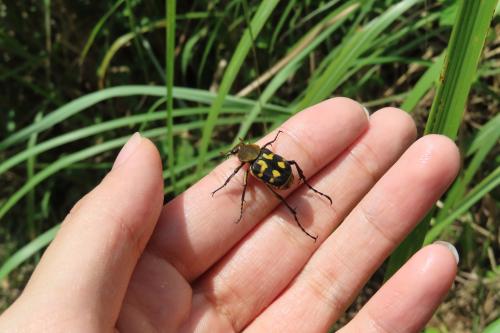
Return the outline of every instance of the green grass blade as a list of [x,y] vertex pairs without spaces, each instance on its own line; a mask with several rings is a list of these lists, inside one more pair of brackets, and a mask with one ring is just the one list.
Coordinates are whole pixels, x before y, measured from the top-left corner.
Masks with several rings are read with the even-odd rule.
[[[166,98],[159,98],[151,105],[146,113],[147,114],[151,114],[156,112],[160,106],[166,103]],[[148,123],[147,122],[143,122],[139,127],[138,131],[140,132],[144,130],[146,127]]]
[[500,318],[497,318],[492,322],[484,329],[483,333],[496,333],[500,332]]
[[489,153],[496,145],[500,137],[500,115],[497,115],[481,128],[475,137],[465,155],[466,158],[473,156],[464,171],[454,183],[448,192],[442,207],[437,215],[436,219],[437,223],[445,218],[451,208],[456,207],[458,200],[463,197],[467,188],[481,166],[484,160]]
[[434,87],[437,82],[439,78],[439,74],[443,64],[444,58],[444,53],[437,57],[435,61],[425,72],[420,78],[415,85],[410,91],[406,97],[405,101],[400,107],[407,112],[412,112],[417,105],[425,95],[428,91]]
[[[293,62],[288,65],[276,75],[270,83],[266,87],[259,98],[259,100],[263,103],[267,102],[286,81],[299,67],[300,63],[298,62]],[[250,110],[241,124],[237,134],[233,141],[233,146],[239,142],[239,138],[245,138],[250,128],[261,112],[262,108],[260,103],[258,103]]]
[[[439,133],[455,139],[460,125],[471,85],[476,76],[478,62],[491,21],[497,0],[475,1],[461,0],[459,12],[453,28],[436,93],[426,126],[425,133]],[[397,249],[391,256],[387,269],[386,278],[402,266],[406,260],[423,244],[434,212],[434,208],[418,226]]]
[[[26,220],[29,238],[33,238],[36,234],[35,219],[35,193],[33,190],[28,192],[27,196],[26,215]],[[36,156],[34,155],[28,158],[26,164],[27,177],[27,181],[30,181],[33,177],[35,173],[36,160]],[[38,137],[37,133],[33,133],[28,141],[27,148],[26,150],[29,150],[36,146]],[[40,111],[35,118],[35,122],[39,121],[43,115]]]
[[[307,56],[336,31],[341,25],[359,6],[359,1],[348,1],[330,14],[315,26],[297,43],[293,46],[287,56],[273,67],[280,67],[280,63],[283,62],[283,66],[266,87],[259,98],[262,104],[271,99],[278,90],[298,69]],[[241,125],[237,135],[232,144],[236,144],[239,138],[245,137],[253,122],[261,112],[261,104],[257,103],[248,114]],[[266,79],[265,73],[256,80],[257,84]],[[241,91],[250,90],[251,85]],[[273,69],[267,72],[272,73]]]
[[486,146],[493,146],[500,137],[500,114],[498,114],[486,123],[480,130],[467,150],[465,156],[471,156],[475,153],[479,152]]
[[[38,184],[56,172],[74,163],[104,152],[110,150],[120,147],[128,140],[129,136],[126,136],[84,149],[78,152],[70,154],[57,160],[36,174],[16,192],[12,194],[2,206],[0,206],[0,219],[23,197]],[[164,135],[164,127],[158,129],[147,131],[141,134],[145,136],[157,137],[163,135]]]
[[347,2],[332,12],[312,28],[294,45],[290,49],[286,56],[278,61],[269,69],[250,84],[237,93],[238,96],[246,96],[274,75],[282,71],[289,72],[290,77],[295,71],[290,71],[290,67],[296,67],[298,62],[302,62],[320,45],[332,37],[332,35],[360,6],[360,0],[352,0]]
[[97,23],[93,28],[88,38],[80,55],[79,60],[79,64],[82,65],[87,55],[97,36],[108,19],[119,7],[120,5],[124,3],[124,0],[117,0],[113,5]]
[[323,100],[329,96],[339,85],[341,80],[352,65],[355,60],[372,46],[371,42],[404,13],[421,0],[404,0],[391,7],[384,13],[376,18],[366,25],[360,30],[353,33],[350,37],[345,39],[341,46],[340,52],[335,56],[322,73],[307,89],[303,98],[293,110],[297,112]]
[[[142,34],[137,34],[133,40],[134,48],[136,49],[138,58],[138,62],[144,73],[146,78],[148,78],[148,72],[145,61],[144,50],[145,40],[143,40]],[[139,30],[139,29],[136,23],[135,15],[133,9],[133,5],[131,0],[126,0],[126,8],[128,19],[129,29],[134,33]],[[163,70],[160,75],[163,76]]]
[[[187,70],[190,63],[193,59],[194,52],[193,51],[197,45],[200,40],[207,35],[207,29],[202,29],[196,33],[196,34],[189,38],[184,47],[181,56],[181,72],[183,77],[185,78],[187,74]],[[194,62],[197,63],[197,61]]]
[[[205,66],[207,62],[209,54],[214,47],[215,42],[219,40],[220,33],[220,29],[225,27],[225,22],[223,19],[219,19],[213,28],[209,30],[210,34],[205,46],[201,59],[197,65],[198,69],[197,74],[197,82],[199,86],[200,84],[202,75],[204,72]],[[232,1],[224,7],[224,10],[221,16],[222,18],[226,17],[235,6],[239,5],[239,2],[235,1]]]
[[108,68],[112,60],[118,51],[123,47],[127,45],[131,41],[137,38],[141,35],[155,30],[165,28],[166,22],[165,20],[160,20],[158,21],[152,22],[136,30],[123,35],[116,39],[107,51],[102,60],[97,70],[98,81],[98,85],[100,89],[104,89],[104,82]]
[[284,10],[281,12],[279,21],[276,25],[269,44],[269,54],[273,54],[276,42],[278,38],[283,36],[282,29],[285,22],[289,17],[290,13],[296,5],[297,0],[289,0]]
[[426,126],[425,133],[439,133],[455,139],[462,119],[471,86],[476,77],[478,64],[480,57],[493,15],[497,0],[474,1],[462,0],[460,6],[459,13],[453,29],[436,93]]
[[200,144],[197,172],[200,175],[203,167],[215,124],[218,118],[221,107],[234,81],[242,66],[243,62],[251,48],[253,43],[251,36],[257,37],[262,28],[269,18],[279,1],[277,0],[262,1],[251,21],[251,25],[246,30],[237,46],[235,51],[224,74],[219,90],[218,94],[212,105],[202,132],[202,136]]
[[[129,136],[118,138],[93,146],[68,155],[61,158],[46,167],[33,176],[31,180],[26,183],[6,200],[4,204],[0,206],[0,219],[2,219],[9,210],[22,198],[37,185],[55,173],[75,163],[102,153],[114,149],[121,147],[129,138]],[[197,121],[184,124],[177,124],[174,128],[174,132],[178,133],[203,128],[205,121]],[[166,136],[166,130],[164,126],[146,131],[141,133],[144,137],[153,138],[158,138]],[[219,119],[216,124],[219,125],[235,125],[241,123],[242,117],[232,117],[225,119]],[[262,118],[262,122],[269,122],[271,119]]]
[[[61,135],[43,142],[41,142],[34,146],[27,149],[23,150],[0,163],[0,175],[1,175],[16,165],[31,157],[74,141],[105,132],[110,132],[115,129],[122,127],[131,126],[140,123],[142,128],[144,124],[165,119],[166,115],[166,111],[158,111],[154,113],[139,114],[115,119],[105,122],[89,126],[67,133]],[[207,114],[209,109],[208,107],[202,107],[198,108],[182,108],[174,110],[173,114],[174,118],[179,117],[191,116],[196,115],[203,116]],[[246,112],[247,108],[228,108],[224,107],[221,112],[233,115],[238,115]],[[138,130],[142,132],[143,128]]]
[[26,139],[32,134],[36,132],[40,132],[55,125],[77,113],[94,105],[105,100],[117,97],[121,97],[135,95],[144,95],[163,96],[165,92],[159,91],[158,87],[138,86],[124,86],[122,87],[115,87],[92,93],[89,94],[76,99],[68,103],[43,117],[40,121],[20,130],[4,140],[0,144],[0,150],[4,149],[18,142]]
[[459,201],[456,206],[456,209],[451,212],[446,218],[440,221],[433,226],[426,235],[424,243],[427,244],[431,243],[438,238],[441,233],[457,218],[468,211],[472,206],[480,200],[488,193],[495,188],[500,185],[500,167],[497,168],[472,189],[464,199]]
[[[158,86],[136,85],[122,86],[109,88],[95,92],[89,94],[76,99],[49,113],[38,122],[26,127],[22,129],[0,142],[0,151],[21,141],[27,140],[31,134],[50,128],[68,118],[98,103],[112,98],[134,96],[146,96],[165,97],[165,88]],[[174,98],[207,104],[213,103],[216,94],[204,90],[188,88],[174,87],[173,94]],[[226,96],[225,105],[230,106],[243,107],[254,106],[256,102],[248,99],[231,96]],[[270,111],[290,114],[289,108],[268,104],[264,104],[264,108]]]
[[58,231],[61,225],[57,225],[43,233],[17,251],[4,262],[0,268],[0,281],[4,279],[10,272],[50,243],[54,238]]
[[167,19],[166,32],[166,80],[167,82],[166,87],[167,109],[167,140],[168,160],[167,158],[168,168],[172,170],[171,177],[171,182],[175,193],[176,191],[175,173],[174,170],[175,163],[174,140],[174,135],[173,128],[174,124],[173,109],[173,97],[174,75],[175,53],[175,38],[176,0],[166,0],[166,15]]

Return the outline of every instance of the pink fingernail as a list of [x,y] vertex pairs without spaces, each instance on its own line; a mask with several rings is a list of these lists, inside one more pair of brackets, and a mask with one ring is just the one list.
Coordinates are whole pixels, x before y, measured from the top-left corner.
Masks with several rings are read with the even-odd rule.
[[141,135],[137,132],[133,134],[122,148],[116,158],[112,168],[113,169],[123,164],[133,153],[137,147],[140,143],[142,139]]

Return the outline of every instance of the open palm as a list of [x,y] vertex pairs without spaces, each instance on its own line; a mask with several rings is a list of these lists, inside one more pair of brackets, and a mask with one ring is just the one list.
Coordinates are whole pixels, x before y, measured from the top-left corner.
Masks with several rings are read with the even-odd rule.
[[[435,135],[427,136],[415,142],[416,130],[411,118],[402,111],[392,108],[380,109],[368,119],[359,104],[346,98],[334,98],[300,112],[280,127],[283,132],[271,148],[279,155],[298,162],[313,187],[333,198],[333,205],[297,181],[287,190],[280,192],[295,209],[304,228],[319,237],[315,242],[298,227],[288,209],[256,178],[249,178],[243,217],[237,225],[243,182],[243,171],[213,197],[209,194],[221,185],[239,164],[236,158],[225,161],[211,173],[164,207],[162,169],[159,153],[150,141],[135,135],[121,152],[113,168],[100,185],[78,202],[65,220],[56,238],[47,250],[22,295],[0,318],[0,331],[102,332],[117,329],[124,332],[325,332],[339,318],[374,272],[431,207],[455,177],[459,164],[457,148],[449,139]],[[445,246],[431,245],[421,250],[387,282],[342,331],[349,332],[419,332],[452,284],[456,271],[456,259]],[[276,135],[274,131],[259,142],[268,142]]]

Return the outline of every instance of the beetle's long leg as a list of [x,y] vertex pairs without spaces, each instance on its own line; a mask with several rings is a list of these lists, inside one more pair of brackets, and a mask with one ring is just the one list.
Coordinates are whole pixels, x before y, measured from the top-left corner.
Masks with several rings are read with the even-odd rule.
[[297,216],[297,212],[291,207],[285,199],[270,186],[267,183],[266,185],[272,192],[277,198],[281,200],[293,215],[295,220],[297,224],[303,232],[311,238],[316,242],[318,236],[314,236],[307,231],[306,230],[299,221]]
[[283,133],[283,131],[279,130],[276,135],[275,138],[271,141],[263,145],[261,148],[265,148],[270,145],[276,141],[280,133]]
[[287,162],[295,166],[299,175],[299,177],[304,183],[309,188],[316,193],[328,199],[331,205],[333,204],[332,199],[327,195],[317,190],[310,185],[307,180],[302,170],[299,166],[297,162],[292,160]]
[[211,194],[213,197],[215,193],[226,186],[229,182],[238,172],[243,166],[245,163],[246,162],[242,162],[233,172],[226,180],[223,185],[218,188],[211,193]]
[[248,176],[250,169],[247,169],[244,176],[243,186],[243,190],[241,198],[240,215],[238,219],[235,223],[239,223],[242,219],[243,215],[243,211],[245,200],[245,195],[247,187]]

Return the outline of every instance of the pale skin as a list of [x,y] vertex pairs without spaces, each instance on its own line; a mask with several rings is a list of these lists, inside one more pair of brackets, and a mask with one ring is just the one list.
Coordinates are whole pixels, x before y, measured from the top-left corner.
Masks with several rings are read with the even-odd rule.
[[[288,210],[256,178],[250,178],[243,219],[237,224],[243,180],[243,171],[213,197],[209,194],[221,185],[239,163],[236,158],[231,158],[171,202],[163,206],[162,164],[156,147],[147,139],[134,135],[118,157],[112,170],[98,186],[78,202],[65,219],[57,236],[46,251],[21,296],[0,318],[1,332],[209,332],[326,332],[343,313],[369,278],[432,206],[454,179],[459,168],[459,153],[453,142],[442,136],[432,135],[416,140],[415,124],[407,114],[395,108],[385,108],[376,112],[368,119],[359,104],[346,98],[334,98],[314,106],[294,116],[280,127],[283,132],[271,149],[285,158],[297,161],[313,186],[333,198],[333,205],[296,182],[288,190],[280,192],[297,211],[304,228],[319,236],[316,243],[298,228]],[[420,332],[452,285],[456,272],[456,259],[446,246],[434,244],[421,249],[394,275],[341,331],[345,332]],[[262,144],[275,136],[275,130],[257,143]]]

